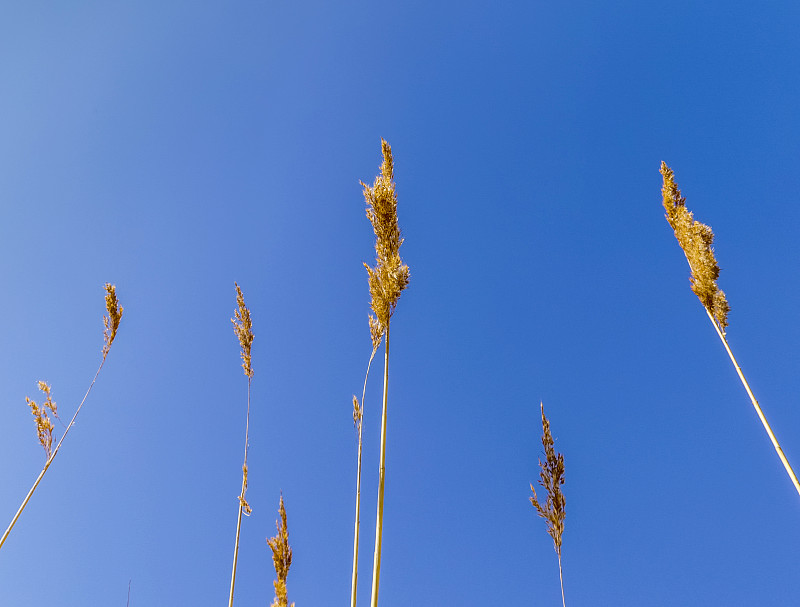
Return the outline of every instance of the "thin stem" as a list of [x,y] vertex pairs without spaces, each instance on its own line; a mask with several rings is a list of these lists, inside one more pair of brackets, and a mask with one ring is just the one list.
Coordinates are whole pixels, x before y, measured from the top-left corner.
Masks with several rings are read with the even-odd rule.
[[563,578],[561,560],[561,555],[559,551],[558,558],[559,566],[559,570],[561,586],[562,602],[562,606],[565,607],[564,591]]
[[707,313],[733,364],[742,383],[746,390],[763,426],[767,433],[782,463],[794,485],[799,495],[800,493],[800,484],[792,468],[784,454],[759,404],[753,394],[750,387],[743,374],[731,350],[727,341],[718,324],[707,308],[705,308]]
[[360,500],[361,480],[362,446],[363,414],[366,387],[372,361],[378,348],[374,348],[370,357],[365,375],[364,386],[362,392],[361,409],[360,418],[358,424],[358,448],[357,481],[356,510],[355,517],[354,545],[352,583],[351,592],[351,607],[356,607],[357,579],[358,557],[360,522]]
[[239,540],[246,488],[247,488],[246,469],[249,439],[250,392],[251,382],[251,377],[248,376],[247,410],[246,423],[246,430],[243,471],[242,489],[240,495],[236,535],[232,570],[232,574],[229,598],[229,607],[233,607],[235,581],[238,557]]
[[380,460],[377,517],[372,587],[371,606],[377,607],[378,601],[378,592],[380,572],[384,493],[385,467],[385,454],[386,438],[388,391],[389,347],[389,324],[387,320],[385,339],[385,357],[383,403],[381,434]]
[[77,416],[86,400],[105,362],[108,351],[105,351],[103,358],[91,383],[85,395],[58,443],[48,459],[38,477],[22,503],[10,524],[0,540],[0,549],[2,547],[10,533],[34,492],[46,472],[55,458],[66,436],[73,425]]

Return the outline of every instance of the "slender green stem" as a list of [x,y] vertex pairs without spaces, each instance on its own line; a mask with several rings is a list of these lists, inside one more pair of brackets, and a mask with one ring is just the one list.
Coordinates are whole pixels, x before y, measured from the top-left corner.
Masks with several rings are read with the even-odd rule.
[[239,501],[238,517],[234,552],[229,600],[229,607],[233,607],[235,581],[238,557],[238,550],[242,516],[244,505],[245,494],[247,486],[246,469],[249,439],[249,424],[251,379],[248,375],[247,411],[246,422],[246,431],[245,444],[242,488]]
[[389,325],[387,321],[385,337],[385,356],[383,402],[381,434],[379,480],[375,546],[371,602],[371,607],[377,607],[381,559],[384,492],[385,468],[385,454],[387,419],[388,385],[389,353]]
[[94,377],[89,387],[80,404],[51,455],[46,462],[43,468],[35,482],[25,498],[10,524],[0,540],[0,549],[9,535],[41,480],[55,458],[67,434],[74,423],[77,416],[91,391],[100,372],[103,366],[107,355],[106,351]]
[[800,495],[800,484],[792,468],[784,454],[773,432],[742,371],[736,360],[722,331],[712,315],[707,308],[705,308],[707,313],[733,364],[742,383],[746,390],[763,426],[767,433],[778,455],[796,490]]
[[373,349],[369,360],[364,382],[364,386],[362,391],[361,410],[360,418],[358,424],[358,448],[357,481],[356,510],[355,517],[354,546],[351,595],[351,607],[356,607],[357,585],[358,554],[359,542],[360,520],[360,502],[361,480],[362,446],[363,413],[366,387],[371,365],[377,349]]

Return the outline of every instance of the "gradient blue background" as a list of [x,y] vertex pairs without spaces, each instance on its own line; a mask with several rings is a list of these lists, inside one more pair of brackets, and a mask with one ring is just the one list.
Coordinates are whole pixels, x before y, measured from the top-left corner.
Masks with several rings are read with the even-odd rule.
[[[5,2],[0,21],[0,523],[4,529],[45,461],[24,396],[38,397],[36,380],[49,380],[63,417],[71,417],[97,366],[102,346],[103,282],[114,282],[126,313],[99,381],[54,463],[0,554],[0,606],[124,605],[131,579],[131,606],[225,605],[229,584],[244,433],[246,385],[231,324],[237,280],[252,312],[255,333],[249,500],[255,512],[243,521],[235,604],[269,605],[274,573],[265,537],[273,535],[280,491],[285,496],[294,560],[287,585],[298,607],[349,604],[356,455],[350,396],[360,390],[370,348],[365,270],[374,255],[359,180],[371,182],[379,169],[381,136],[393,145],[404,258],[413,276],[393,319],[381,605],[560,605],[557,562],[551,540],[528,500],[540,453],[539,400],[543,400],[566,465],[567,515],[562,558],[568,606],[799,605],[800,503],[688,281],[688,267],[661,210],[659,163],[669,163],[695,217],[714,228],[723,289],[732,305],[728,337],[790,460],[800,467],[798,212],[800,133],[800,8],[797,3],[689,2],[295,2]],[[366,399],[360,602],[366,606],[371,577],[381,390],[379,361]]]

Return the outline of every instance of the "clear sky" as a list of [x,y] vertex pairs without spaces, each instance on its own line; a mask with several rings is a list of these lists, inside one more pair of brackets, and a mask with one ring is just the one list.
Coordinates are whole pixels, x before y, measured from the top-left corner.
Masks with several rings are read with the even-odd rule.
[[[563,563],[567,606],[799,605],[800,503],[689,283],[688,267],[661,209],[659,162],[668,162],[696,218],[714,227],[722,287],[732,307],[728,337],[789,458],[800,469],[799,207],[800,5],[793,3],[592,1],[430,2],[31,2],[3,5],[0,30],[0,525],[4,530],[45,462],[25,396],[39,400],[36,381],[49,381],[62,417],[70,418],[101,360],[104,282],[113,282],[125,311],[121,328],[97,383],[60,452],[0,554],[0,606],[124,606],[131,580],[131,607],[226,604],[240,488],[247,385],[230,320],[238,281],[252,314],[255,332],[248,498],[254,513],[242,523],[236,605],[269,605],[274,573],[265,537],[274,535],[280,491],[285,498],[293,556],[288,597],[300,607],[349,605],[357,448],[350,395],[360,393],[370,349],[366,272],[375,252],[358,180],[372,182],[379,168],[381,136],[393,146],[403,254],[412,278],[393,316],[381,605],[559,605],[561,598],[553,543],[528,500],[541,449],[540,399],[566,463]],[[375,364],[365,403],[360,605],[367,605],[373,548],[382,363]]]

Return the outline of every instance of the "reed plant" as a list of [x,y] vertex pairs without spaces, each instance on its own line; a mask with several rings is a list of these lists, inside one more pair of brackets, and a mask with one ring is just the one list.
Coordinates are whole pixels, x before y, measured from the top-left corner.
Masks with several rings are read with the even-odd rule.
[[[403,243],[397,217],[397,199],[394,178],[392,149],[383,138],[381,142],[383,158],[379,173],[372,186],[361,182],[366,203],[366,214],[372,225],[375,236],[376,263],[374,267],[364,264],[367,271],[373,316],[369,319],[374,351],[380,343],[376,336],[384,336],[385,342],[383,401],[381,428],[378,496],[371,602],[372,607],[377,607],[381,560],[381,550],[385,477],[385,455],[387,419],[390,319],[394,312],[401,293],[408,285],[410,274],[408,266],[402,263],[398,250]],[[356,563],[354,567],[353,604],[355,600]]]
[[36,422],[38,439],[45,452],[46,461],[42,470],[0,540],[1,549],[42,479],[54,460],[69,431],[73,426],[78,415],[93,387],[110,351],[111,346],[115,339],[123,313],[123,307],[119,304],[114,285],[107,283],[103,286],[106,292],[105,303],[108,316],[104,316],[104,342],[101,361],[92,381],[70,422],[66,426],[56,447],[52,450],[53,432],[54,427],[48,415],[48,410],[58,419],[56,403],[52,399],[50,385],[42,381],[38,382],[39,389],[45,394],[46,398],[41,406],[26,396],[26,402],[31,409]]
[[777,454],[796,490],[800,495],[800,484],[748,383],[731,349],[726,336],[727,318],[730,308],[724,293],[717,285],[720,269],[715,258],[713,246],[714,235],[711,227],[695,220],[692,213],[685,207],[685,200],[674,179],[674,172],[662,161],[660,170],[663,180],[662,195],[667,221],[672,228],[689,264],[691,272],[690,280],[692,291],[698,296],[728,355]]
[[[289,607],[287,595],[287,587],[286,582],[289,570],[292,563],[292,551],[288,541],[288,530],[286,514],[283,498],[281,494],[279,510],[280,519],[276,521],[277,535],[271,538],[267,538],[267,542],[272,551],[273,557],[273,562],[276,573],[276,579],[273,583],[275,594],[271,607]],[[293,602],[290,607],[294,607]]]
[[539,501],[533,484],[529,485],[534,495],[529,498],[532,504],[536,508],[538,515],[546,521],[548,534],[552,537],[558,560],[562,599],[562,605],[565,607],[563,577],[561,559],[562,536],[564,531],[565,509],[565,498],[560,486],[564,484],[564,460],[563,455],[555,451],[549,421],[544,414],[543,403],[540,403],[542,424],[543,429],[542,442],[545,458],[544,462],[539,458],[540,474],[539,484],[545,489],[547,496],[544,502]]
[[242,292],[239,285],[235,283],[237,306],[234,316],[231,321],[241,349],[242,366],[248,382],[247,393],[247,403],[246,426],[244,450],[244,459],[242,469],[242,483],[241,492],[238,498],[239,504],[230,589],[229,598],[229,607],[233,607],[234,593],[242,515],[250,516],[252,510],[245,497],[248,483],[248,474],[247,459],[249,447],[249,423],[251,384],[254,373],[252,368],[251,353],[251,348],[254,337],[250,312],[245,304]]

